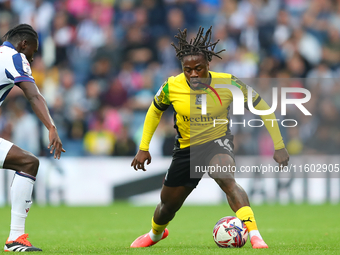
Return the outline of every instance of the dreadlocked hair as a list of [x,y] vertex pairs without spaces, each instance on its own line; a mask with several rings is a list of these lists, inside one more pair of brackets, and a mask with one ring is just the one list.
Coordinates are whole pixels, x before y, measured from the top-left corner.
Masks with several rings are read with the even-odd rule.
[[175,48],[176,52],[176,56],[181,62],[184,56],[193,55],[197,55],[202,53],[209,62],[211,61],[213,56],[215,56],[222,59],[218,54],[226,50],[224,49],[215,53],[214,50],[219,40],[213,43],[211,41],[212,25],[206,32],[203,37],[204,29],[200,27],[198,32],[195,38],[190,40],[190,42],[187,41],[187,28],[182,31],[178,28],[179,32],[175,37],[179,41],[177,46],[173,43],[170,44]]
[[34,39],[38,40],[38,35],[36,32],[30,25],[26,24],[20,24],[7,32],[3,37],[3,41],[10,40],[8,41],[19,40],[17,39],[22,40]]

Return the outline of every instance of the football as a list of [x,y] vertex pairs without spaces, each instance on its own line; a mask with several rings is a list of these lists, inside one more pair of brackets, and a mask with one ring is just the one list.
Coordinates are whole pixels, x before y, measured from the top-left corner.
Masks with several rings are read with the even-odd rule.
[[213,231],[213,238],[215,242],[219,247],[224,248],[238,248],[242,247],[246,243],[248,235],[247,229],[245,225],[239,218],[232,216],[228,216],[220,219],[215,225]]

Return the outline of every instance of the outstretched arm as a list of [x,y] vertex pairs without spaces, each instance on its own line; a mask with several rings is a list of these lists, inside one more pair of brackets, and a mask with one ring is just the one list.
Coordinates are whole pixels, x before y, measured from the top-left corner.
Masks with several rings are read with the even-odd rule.
[[139,150],[137,154],[134,158],[131,164],[131,165],[135,170],[142,169],[143,171],[147,171],[146,170],[144,166],[146,159],[148,166],[151,162],[151,156],[148,150],[149,150],[149,145],[153,135],[160,121],[163,111],[160,110],[155,107],[154,103],[152,103],[147,112],[144,124],[143,133],[141,142]]
[[[262,120],[263,120],[268,131],[273,141],[275,150],[274,156],[274,160],[281,166],[287,166],[288,164],[289,156],[284,144],[278,125],[275,114],[274,113],[267,115],[261,115]],[[261,98],[259,94],[254,91],[251,95],[248,95],[248,86],[233,75],[231,78],[231,84],[232,84],[240,88],[244,95],[245,99],[245,106],[248,110],[248,100],[251,100],[253,105],[256,110],[269,110],[270,108],[266,102]]]
[[[288,164],[289,159],[289,155],[285,147],[279,128],[276,118],[275,114],[273,112],[272,114],[266,115],[262,115],[261,117],[273,141],[275,150],[274,156],[274,160],[281,166],[287,166]],[[260,110],[266,110],[270,109],[270,108],[266,102],[262,99],[261,100],[255,107],[255,109]]]
[[54,153],[54,158],[60,159],[61,153],[66,151],[62,147],[62,143],[60,139],[58,134],[57,129],[50,115],[46,102],[44,98],[39,91],[35,83],[29,82],[20,82],[19,85],[23,91],[27,99],[30,103],[32,108],[36,115],[46,127],[49,131],[49,142],[48,149],[50,149],[50,153]]

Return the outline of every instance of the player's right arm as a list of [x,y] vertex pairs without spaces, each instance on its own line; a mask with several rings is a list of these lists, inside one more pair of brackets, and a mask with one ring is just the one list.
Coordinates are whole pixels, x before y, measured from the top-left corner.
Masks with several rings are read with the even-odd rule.
[[12,63],[8,63],[8,70],[6,67],[6,75],[8,79],[21,88],[31,105],[33,110],[37,116],[43,123],[49,131],[49,142],[50,140],[49,147],[51,155],[54,150],[54,158],[60,158],[61,153],[66,151],[62,148],[62,144],[58,134],[57,130],[51,117],[46,103],[44,97],[40,93],[38,88],[32,76],[32,72],[28,61],[24,53],[17,53],[12,56]]
[[146,171],[144,164],[147,159],[147,164],[151,164],[151,156],[149,152],[149,145],[151,141],[153,135],[160,121],[162,115],[164,111],[168,108],[170,104],[168,83],[166,81],[159,90],[155,96],[153,101],[148,109],[144,123],[143,132],[140,146],[138,151],[131,164],[132,167],[136,170],[141,169],[144,171]]
[[60,139],[55,125],[51,116],[50,115],[46,102],[44,98],[39,91],[35,83],[26,81],[22,82],[18,83],[19,87],[21,88],[25,95],[25,96],[30,103],[33,110],[38,118],[39,118],[49,131],[49,140],[50,142],[48,148],[50,149],[50,153],[54,153],[54,158],[60,158],[62,152],[66,152],[62,147],[62,143]]

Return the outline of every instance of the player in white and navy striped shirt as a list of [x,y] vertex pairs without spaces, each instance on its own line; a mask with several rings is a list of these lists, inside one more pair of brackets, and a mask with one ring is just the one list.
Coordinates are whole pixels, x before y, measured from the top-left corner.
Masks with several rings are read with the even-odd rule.
[[[5,41],[0,48],[0,106],[14,85],[21,88],[31,105],[33,110],[49,131],[49,145],[50,153],[54,153],[54,158],[60,158],[61,152],[65,152],[58,134],[57,130],[51,117],[44,98],[40,93],[31,74],[30,64],[33,60],[33,55],[38,49],[38,35],[30,25],[25,24],[21,24],[8,31],[4,37]],[[5,245],[4,250],[9,251],[23,252],[28,251],[41,251],[41,249],[35,247],[27,240],[28,234],[25,234],[25,220],[32,203],[31,198],[32,192],[39,166],[39,160],[31,153],[20,148],[7,140],[0,138],[0,168],[9,169],[16,171],[11,188],[11,202],[12,206],[11,213],[11,228],[10,233]]]

